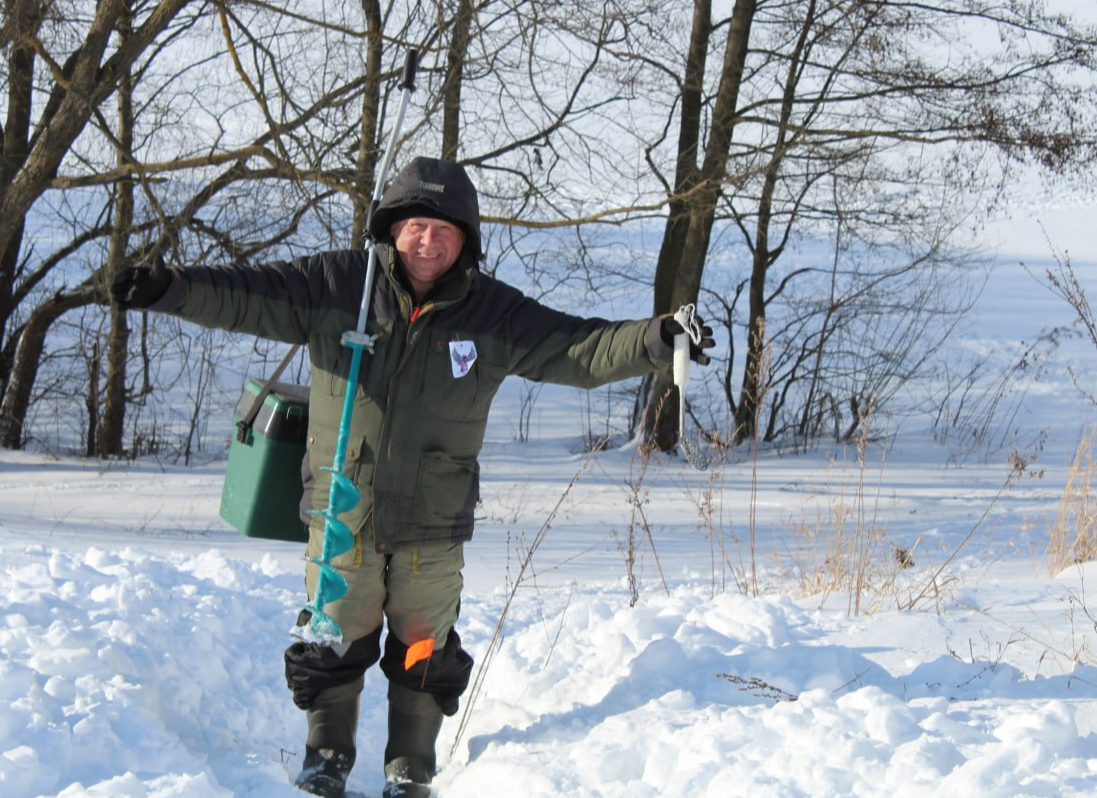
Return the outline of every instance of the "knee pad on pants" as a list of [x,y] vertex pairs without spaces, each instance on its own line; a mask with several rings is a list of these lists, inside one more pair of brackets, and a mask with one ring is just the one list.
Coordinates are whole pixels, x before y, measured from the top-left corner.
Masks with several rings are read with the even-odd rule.
[[413,691],[431,694],[445,715],[451,716],[457,712],[460,697],[467,687],[471,677],[473,659],[462,647],[458,633],[451,629],[443,647],[434,651],[430,657],[415,663],[405,670],[405,658],[409,647],[392,634],[386,637],[384,657],[381,662],[381,668],[390,682]]
[[341,656],[335,647],[314,643],[296,642],[285,650],[285,670],[287,685],[292,692],[295,705],[301,709],[309,709],[321,691],[353,683],[361,678],[365,671],[379,659],[381,628],[352,642]]

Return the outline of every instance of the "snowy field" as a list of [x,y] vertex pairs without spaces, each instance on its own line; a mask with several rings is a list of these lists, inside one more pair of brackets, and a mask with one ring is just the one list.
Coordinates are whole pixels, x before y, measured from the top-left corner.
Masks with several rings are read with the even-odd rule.
[[[513,441],[518,388],[505,388],[494,413],[483,460],[485,501],[476,538],[469,547],[460,633],[482,669],[462,711],[443,726],[436,793],[443,798],[499,796],[1081,796],[1097,792],[1097,564],[1047,574],[1045,548],[1083,425],[1095,415],[1064,371],[1097,353],[1076,341],[1058,352],[1016,416],[1022,443],[1047,433],[1031,464],[1012,480],[1006,450],[961,464],[915,423],[903,426],[887,453],[871,446],[861,467],[856,452],[825,447],[805,455],[768,453],[742,459],[703,475],[677,459],[656,458],[645,470],[629,448],[588,458],[571,452],[579,429],[577,392],[547,389],[538,400],[532,443]],[[128,466],[0,450],[0,796],[294,797],[306,726],[283,683],[282,655],[303,591],[301,547],[245,538],[217,516],[224,460],[185,467],[147,460]],[[979,310],[977,345],[1006,354],[1072,313],[1016,263],[1048,259],[1039,219],[1087,285],[1097,287],[1097,247],[1088,234],[1092,203],[1076,202],[1065,210],[1019,204],[1004,230],[1001,261]],[[351,796],[380,795],[385,712],[383,679],[375,668],[368,675]],[[859,602],[846,586],[831,584],[837,518],[856,545],[873,554]],[[522,558],[551,519],[525,570]],[[897,556],[908,553],[914,565],[899,569]],[[636,561],[627,567],[630,532]]]

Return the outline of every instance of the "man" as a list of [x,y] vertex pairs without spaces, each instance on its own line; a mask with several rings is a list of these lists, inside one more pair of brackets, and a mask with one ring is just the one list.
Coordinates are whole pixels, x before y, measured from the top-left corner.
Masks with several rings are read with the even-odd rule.
[[[388,742],[385,751],[386,796],[427,795],[436,767],[435,744],[444,716],[455,714],[473,665],[455,629],[462,586],[463,544],[472,538],[474,509],[479,499],[479,456],[491,400],[507,374],[586,388],[644,374],[670,365],[673,335],[683,328],[669,317],[628,322],[582,319],[552,310],[478,271],[482,255],[477,191],[460,165],[418,157],[397,175],[373,215],[369,229],[379,249],[378,277],[370,298],[369,333],[377,336],[373,353],[365,356],[351,420],[346,472],[362,492],[358,506],[339,517],[355,534],[355,547],[332,562],[349,582],[346,595],[323,607],[342,628],[344,642],[333,646],[298,641],[286,651],[286,676],[296,704],[307,713],[308,734],[299,788],[318,795],[342,796],[355,756],[355,741],[364,671],[378,661],[389,682]],[[310,414],[301,517],[310,524],[309,558],[321,554],[324,520],[307,512],[327,507],[332,463],[345,395],[350,351],[339,343],[343,333],[356,327],[368,253],[351,249],[257,267],[125,269],[110,289],[118,306],[170,313],[201,324],[309,345],[311,363]],[[708,328],[690,355],[701,364],[712,341]],[[319,571],[311,562],[305,569],[309,597],[315,594]],[[389,623],[382,656],[382,621]]]

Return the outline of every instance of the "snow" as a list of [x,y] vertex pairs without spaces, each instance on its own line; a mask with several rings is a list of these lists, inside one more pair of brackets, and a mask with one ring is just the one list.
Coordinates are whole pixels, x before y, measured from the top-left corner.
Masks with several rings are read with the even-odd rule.
[[[1097,675],[1086,650],[1093,621],[1071,616],[1094,570],[1087,565],[1056,579],[1038,578],[1002,561],[965,577],[947,607],[860,616],[779,595],[752,598],[731,590],[713,595],[706,578],[674,578],[669,593],[647,586],[633,608],[619,577],[566,582],[518,594],[461,744],[449,754],[460,714],[443,727],[440,796],[499,795],[1083,795],[1097,788],[1094,691]],[[267,553],[242,552],[226,531],[192,541],[170,533],[109,551],[82,533],[43,532],[37,544],[31,518],[5,508],[0,675],[0,781],[4,795],[214,796],[299,794],[288,785],[300,762],[303,723],[282,682],[281,658],[302,585],[291,544],[253,544]],[[379,793],[383,684],[371,670],[352,790],[367,795]],[[462,631],[472,652],[485,651],[507,591],[480,578],[467,588]],[[20,495],[49,484],[55,465],[8,453],[3,458],[6,493]],[[186,469],[166,470],[157,485],[188,479]]]
[[[1095,354],[1077,341],[1058,351],[1016,417],[1029,433],[1046,432],[1027,474],[1009,482],[1005,450],[983,462],[960,462],[914,423],[903,426],[886,454],[872,447],[862,468],[854,451],[823,447],[807,454],[766,452],[739,460],[702,475],[679,459],[658,457],[643,474],[631,447],[588,458],[571,450],[582,422],[576,392],[547,388],[538,399],[532,442],[513,441],[518,388],[499,398],[483,459],[485,501],[476,538],[468,547],[460,632],[481,666],[461,712],[443,725],[436,792],[443,798],[470,796],[1071,796],[1097,793],[1097,564],[1084,563],[1049,576],[1044,553],[1075,446],[1092,412],[1064,369]],[[188,467],[147,459],[130,465],[0,450],[0,793],[4,796],[290,796],[303,753],[304,721],[284,684],[281,657],[304,593],[300,546],[240,536],[218,517],[223,458]],[[971,338],[989,349],[1067,321],[1071,315],[1013,257],[1002,256]],[[842,507],[884,529],[886,543],[862,540],[876,568],[858,607],[847,586],[819,583],[833,541],[816,535]],[[351,796],[380,795],[385,712],[383,676],[374,668],[368,673]],[[1082,284],[1092,284],[1097,255],[1090,235],[1066,242]],[[891,545],[912,552],[914,568],[887,567]],[[636,545],[635,596],[625,562],[630,530]],[[1040,253],[1027,239],[1001,242],[1001,252]],[[1032,226],[1003,224],[998,232],[1025,236]],[[750,591],[752,560],[761,590]],[[524,571],[522,557],[539,540]]]

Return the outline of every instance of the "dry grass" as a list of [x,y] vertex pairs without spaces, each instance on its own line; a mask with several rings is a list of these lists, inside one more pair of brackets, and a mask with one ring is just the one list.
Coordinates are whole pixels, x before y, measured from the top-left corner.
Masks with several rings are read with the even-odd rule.
[[509,590],[487,650],[481,657],[464,702],[464,708],[450,754],[457,751],[461,739],[466,731],[480,692],[492,663],[502,644],[504,637],[503,632],[508,613],[514,601],[517,590],[527,582],[527,571],[532,571],[533,558],[584,472],[588,469],[595,455],[600,451],[600,447],[596,447],[589,452],[547,516],[542,525],[529,544],[523,548],[517,574],[511,582],[509,575],[509,558],[508,569]]
[[1072,564],[1097,560],[1097,494],[1094,489],[1094,474],[1097,464],[1094,460],[1094,441],[1097,431],[1088,426],[1083,432],[1071,466],[1050,533],[1046,559],[1048,575],[1056,575]]
[[834,592],[848,595],[848,613],[853,617],[873,610],[864,600],[883,594],[892,586],[899,571],[913,564],[911,552],[892,545],[879,518],[880,482],[871,488],[866,486],[867,468],[864,442],[859,442],[856,466],[847,464],[836,471],[836,461],[831,461],[827,469],[827,482],[819,498],[823,502],[813,519],[802,518],[791,523],[796,536],[795,546],[786,554],[792,560],[801,595],[820,595],[824,601]]

